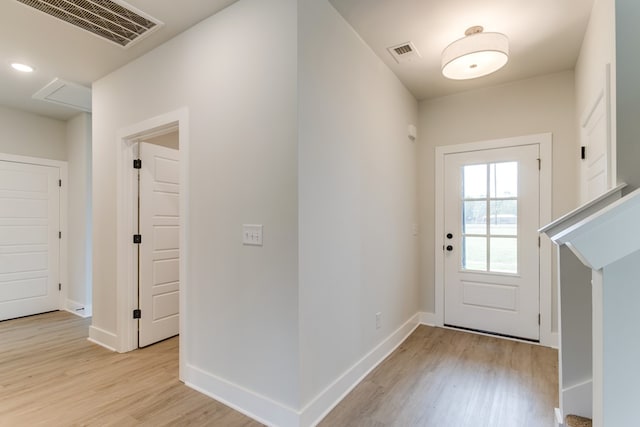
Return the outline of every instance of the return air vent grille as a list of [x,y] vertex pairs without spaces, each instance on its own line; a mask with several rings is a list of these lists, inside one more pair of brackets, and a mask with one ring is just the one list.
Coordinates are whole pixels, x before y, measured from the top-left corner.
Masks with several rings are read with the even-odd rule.
[[410,62],[421,57],[412,42],[407,42],[399,45],[393,46],[388,48],[388,50],[394,59],[399,63]]
[[397,55],[401,55],[409,53],[414,51],[410,45],[402,45],[402,46],[395,48],[394,49]]
[[134,9],[122,1],[104,0],[16,0],[19,2],[66,22],[123,47],[129,46],[132,42],[137,41],[143,36],[160,27],[162,23]]

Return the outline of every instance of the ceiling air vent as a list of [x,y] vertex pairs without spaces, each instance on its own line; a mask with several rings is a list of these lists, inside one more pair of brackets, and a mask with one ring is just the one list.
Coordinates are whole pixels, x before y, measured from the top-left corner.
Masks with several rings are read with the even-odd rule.
[[409,62],[420,58],[420,55],[416,49],[412,42],[407,42],[399,45],[393,46],[388,48],[388,50],[394,59],[399,63]]
[[118,45],[123,47],[127,47],[145,37],[162,26],[161,22],[137,10],[120,0],[17,0],[17,1],[82,29]]

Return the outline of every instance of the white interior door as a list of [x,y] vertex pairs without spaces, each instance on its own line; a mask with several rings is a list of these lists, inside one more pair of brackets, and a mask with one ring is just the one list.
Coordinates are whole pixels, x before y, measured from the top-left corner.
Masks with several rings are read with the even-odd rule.
[[449,325],[539,341],[539,244],[537,230],[539,226],[539,146],[535,144],[523,146],[445,155],[444,240],[445,324]]
[[55,167],[0,161],[0,320],[36,314],[60,309],[59,272],[60,242],[59,237],[60,224],[59,187],[58,183],[60,171]]
[[139,156],[142,162],[139,184],[139,229],[142,236],[142,242],[139,246],[139,304],[141,311],[141,317],[139,323],[139,346],[143,347],[179,334],[179,237],[180,233],[179,222],[179,151],[149,143],[140,143]]
[[591,200],[605,193],[611,186],[609,169],[610,159],[610,140],[609,136],[610,122],[610,118],[607,107],[607,98],[603,91],[594,104],[590,106],[590,110],[582,124],[581,135],[581,145],[585,147],[586,151],[582,167],[583,179],[586,184],[586,194],[583,195],[583,202]]

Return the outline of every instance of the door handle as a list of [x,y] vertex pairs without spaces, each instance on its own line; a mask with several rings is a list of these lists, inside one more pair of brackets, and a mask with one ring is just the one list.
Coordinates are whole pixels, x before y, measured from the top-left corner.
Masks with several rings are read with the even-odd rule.
[[446,236],[447,239],[451,239],[453,238],[453,234],[452,233],[448,233]]
[[447,247],[446,245],[446,250],[450,252],[453,250],[453,246],[452,245],[448,245]]

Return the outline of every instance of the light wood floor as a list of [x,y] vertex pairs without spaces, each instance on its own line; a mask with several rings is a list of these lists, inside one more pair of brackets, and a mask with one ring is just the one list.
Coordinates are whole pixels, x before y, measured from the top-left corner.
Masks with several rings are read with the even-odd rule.
[[253,420],[187,387],[178,381],[178,338],[173,338],[143,349],[125,354],[113,353],[87,341],[89,321],[64,312],[57,312],[0,323],[0,427],[45,426],[49,427],[68,426],[230,426],[262,426]]
[[558,406],[557,351],[548,348],[453,330],[420,326],[397,350],[370,374],[324,419],[320,426],[379,427],[385,426],[482,427],[549,427],[555,425],[553,410]]
[[[0,323],[0,427],[49,426],[261,426],[249,418],[185,386],[177,380],[178,337],[125,355],[113,353],[86,341],[89,322],[62,311]],[[557,353],[551,349],[438,328],[420,327],[405,343],[374,371],[323,420],[321,427],[393,426],[476,427],[548,427],[553,425],[553,408],[557,406]]]

